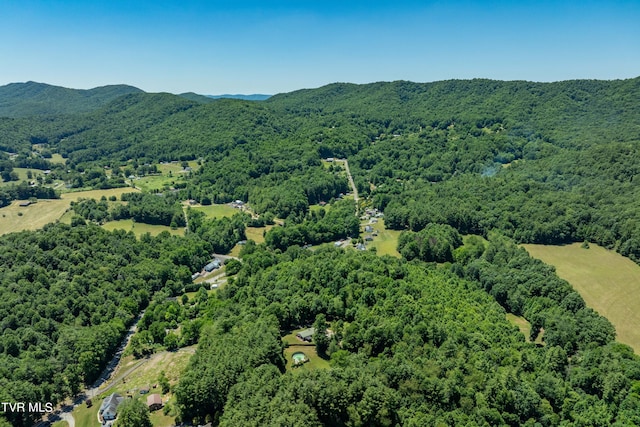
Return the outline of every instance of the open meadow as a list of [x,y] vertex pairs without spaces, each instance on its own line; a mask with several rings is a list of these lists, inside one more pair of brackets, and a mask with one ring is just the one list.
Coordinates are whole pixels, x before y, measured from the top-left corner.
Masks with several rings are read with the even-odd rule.
[[213,218],[230,217],[237,213],[241,212],[240,210],[233,207],[227,204],[212,204],[210,205],[199,205],[191,206],[190,208],[204,213],[207,218]]
[[636,353],[640,353],[640,291],[640,266],[617,253],[591,243],[588,249],[582,248],[580,242],[569,245],[559,246],[537,245],[526,244],[522,246],[528,251],[531,256],[539,259],[555,267],[558,276],[568,281],[580,294],[589,306],[610,320],[616,329],[618,341],[631,346]]
[[109,197],[113,195],[117,197],[124,193],[134,192],[138,191],[127,187],[121,188],[102,190],[81,191],[77,192],[63,193],[60,199],[39,199],[37,203],[32,204],[28,206],[20,206],[21,201],[13,201],[10,205],[0,209],[0,234],[4,234],[16,231],[41,229],[44,225],[57,221],[62,218],[69,208],[72,201],[76,201],[82,198],[93,198],[99,200],[102,196]]

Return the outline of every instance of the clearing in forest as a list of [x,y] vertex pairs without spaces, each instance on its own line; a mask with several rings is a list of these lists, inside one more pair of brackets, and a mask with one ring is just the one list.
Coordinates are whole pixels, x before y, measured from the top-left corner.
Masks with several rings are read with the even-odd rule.
[[568,245],[560,246],[527,244],[522,246],[534,257],[555,267],[558,276],[568,281],[583,298],[589,307],[593,308],[599,313],[609,319],[616,329],[618,341],[631,346],[635,352],[640,354],[640,313],[637,309],[640,305],[640,267],[632,261],[615,252],[591,243],[588,249],[582,248],[580,242]]
[[61,199],[39,199],[37,203],[26,206],[19,206],[23,201],[13,201],[10,205],[0,209],[0,234],[4,234],[16,231],[41,229],[46,224],[54,222],[62,217],[69,208],[71,201],[76,201],[81,198],[93,198],[98,200],[103,196],[107,197],[114,196],[119,198],[121,194],[138,191],[131,188],[126,187],[103,190],[96,190],[65,193],[61,195]]

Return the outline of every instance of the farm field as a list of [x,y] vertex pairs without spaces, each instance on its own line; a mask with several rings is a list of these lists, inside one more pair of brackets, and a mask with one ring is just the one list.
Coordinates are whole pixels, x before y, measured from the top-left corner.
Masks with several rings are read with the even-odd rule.
[[82,198],[90,198],[99,199],[103,196],[107,197],[114,195],[117,197],[126,192],[135,192],[136,190],[129,188],[116,188],[118,189],[96,190],[75,192],[62,194],[60,199],[41,199],[35,204],[25,207],[19,206],[20,201],[13,201],[11,205],[0,209],[0,234],[4,234],[17,231],[38,229],[63,217],[69,207],[71,201],[76,201]]
[[241,210],[233,208],[229,205],[225,204],[213,204],[211,205],[204,205],[206,206],[199,205],[195,206],[191,206],[191,210],[192,209],[203,212],[208,218],[230,217],[237,213]]
[[589,249],[581,248],[580,242],[569,245],[561,246],[533,245],[529,244],[521,245],[528,251],[530,255],[554,266],[559,277],[567,280],[584,299],[588,305],[610,320],[616,329],[618,341],[631,346],[636,353],[640,353],[640,313],[637,309],[640,305],[640,267],[630,260],[617,253],[591,243]]
[[127,231],[133,231],[138,237],[149,232],[154,237],[164,231],[168,231],[170,234],[183,236],[185,232],[183,227],[175,229],[162,225],[154,225],[135,222],[130,219],[123,220],[111,221],[105,223],[102,227],[109,231],[120,229]]

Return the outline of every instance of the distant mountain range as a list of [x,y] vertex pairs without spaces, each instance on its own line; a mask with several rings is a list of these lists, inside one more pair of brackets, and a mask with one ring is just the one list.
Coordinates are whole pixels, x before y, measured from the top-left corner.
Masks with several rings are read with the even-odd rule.
[[227,98],[234,99],[238,99],[252,101],[262,101],[270,98],[273,95],[259,94],[252,94],[248,95],[238,94],[224,94],[222,95],[206,95],[206,97],[214,99]]
[[[87,90],[66,88],[47,84],[30,81],[25,83],[11,83],[0,87],[0,117],[9,117],[13,118],[35,116],[43,116],[91,112],[106,105],[117,98],[134,93],[145,93],[141,89],[127,85],[108,85]],[[229,98],[256,101],[267,100],[271,95],[256,94],[246,95],[202,95],[191,92],[178,95],[186,99],[200,103],[209,103],[221,98]]]

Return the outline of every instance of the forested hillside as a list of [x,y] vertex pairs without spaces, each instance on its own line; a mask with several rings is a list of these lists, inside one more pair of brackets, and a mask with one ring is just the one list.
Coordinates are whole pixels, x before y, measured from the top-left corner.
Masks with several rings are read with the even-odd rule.
[[[176,391],[183,420],[202,422],[210,420],[225,426],[246,425],[346,426],[351,425],[470,425],[626,425],[639,422],[640,396],[637,389],[640,372],[640,362],[628,348],[613,343],[612,325],[585,307],[581,298],[564,282],[555,279],[547,284],[551,273],[520,250],[497,239],[480,259],[456,265],[468,274],[469,280],[462,279],[445,269],[357,252],[329,249],[314,253],[292,248],[278,256],[260,247],[247,256],[236,280],[219,297],[208,300],[214,323],[204,331],[198,350]],[[300,372],[284,370],[279,336],[302,325],[317,324],[321,318],[333,333],[326,351],[332,368]],[[529,311],[548,306],[544,329],[549,338],[545,347],[528,344],[514,326],[506,322],[503,309],[483,289],[500,296],[517,276],[518,289],[506,293],[507,301],[519,300]],[[522,270],[515,263],[531,265]]]
[[[152,301],[132,345],[132,354],[143,356],[162,346],[169,348],[201,341],[186,374],[175,389],[177,415],[182,421],[223,425],[532,425],[556,426],[631,425],[640,423],[640,362],[628,347],[614,343],[615,329],[549,268],[529,257],[516,243],[596,242],[640,262],[640,78],[619,81],[509,82],[482,80],[411,83],[337,84],[275,96],[260,102],[226,99],[205,102],[193,95],[126,93],[95,109],[82,107],[83,114],[0,118],[0,165],[3,181],[0,192],[4,206],[16,198],[57,197],[61,190],[131,186],[173,161],[181,176],[144,193],[127,196],[122,200],[77,201],[70,225],[51,225],[40,231],[10,234],[0,239],[3,256],[0,299],[6,303],[0,354],[8,368],[0,374],[3,401],[32,398],[57,400],[73,393],[100,370],[130,321]],[[385,228],[398,230],[398,259],[357,251],[311,246],[343,239],[361,242],[359,214],[375,208],[382,212]],[[247,242],[227,271],[230,278],[224,289],[208,292],[190,279],[215,252],[226,253],[248,236],[244,228],[265,226],[263,245]],[[311,325],[330,334],[313,334],[317,353],[326,363],[318,369],[288,370],[281,337]],[[109,233],[93,224],[120,219],[186,229],[185,237]],[[204,212],[182,206],[233,202],[247,211],[229,218],[207,218]],[[520,316],[532,326],[528,341],[505,318],[505,313]],[[346,158],[361,200],[354,204],[346,171]],[[33,168],[42,176],[21,181],[18,169]],[[195,298],[166,299],[187,290],[197,290]],[[80,354],[61,350],[71,339]],[[26,418],[12,416],[13,425],[26,425]],[[50,94],[51,100],[64,103],[67,95]],[[94,335],[104,333],[110,338],[98,345]],[[41,372],[33,368],[35,361],[45,361]]]
[[125,85],[112,85],[86,90],[71,89],[34,82],[14,83],[0,87],[0,117],[23,117],[45,115],[49,116],[66,114],[87,112],[98,108],[123,95],[142,91],[134,87]]

